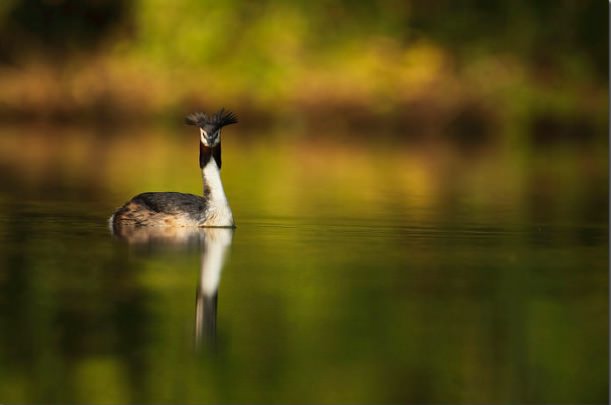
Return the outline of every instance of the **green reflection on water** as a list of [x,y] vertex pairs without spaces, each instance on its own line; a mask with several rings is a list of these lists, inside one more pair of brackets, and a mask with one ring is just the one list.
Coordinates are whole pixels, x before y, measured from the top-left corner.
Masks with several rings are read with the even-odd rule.
[[[6,169],[0,195],[0,290],[0,397],[4,402],[171,403],[234,402],[567,402],[596,403],[607,399],[608,357],[606,182],[603,160],[561,150],[526,156],[503,155],[504,151],[489,151],[477,159],[415,150],[384,150],[384,162],[370,158],[381,150],[361,150],[327,141],[315,155],[288,141],[277,146],[282,155],[268,158],[257,146],[234,142],[227,145],[223,177],[239,227],[233,235],[217,293],[215,327],[203,334],[216,340],[197,349],[198,291],[201,287],[202,235],[177,244],[175,237],[142,238],[136,244],[112,237],[105,222],[111,210],[134,193],[147,189],[197,192],[197,163],[169,167],[192,152],[186,142],[158,135],[136,157],[125,152],[124,142],[61,135],[63,143],[83,152],[71,154],[29,134],[3,137]],[[95,170],[83,164],[97,157]],[[142,156],[143,166],[133,165]]]

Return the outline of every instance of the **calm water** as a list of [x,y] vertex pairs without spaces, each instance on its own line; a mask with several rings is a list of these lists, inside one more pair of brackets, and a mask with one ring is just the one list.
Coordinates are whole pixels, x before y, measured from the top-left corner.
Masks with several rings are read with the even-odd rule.
[[101,133],[80,129],[0,129],[0,372],[0,400],[5,403],[236,403],[240,402],[441,403],[455,402],[606,403],[608,384],[608,254],[606,149],[562,145],[541,149],[492,146],[467,152],[448,145],[410,146],[382,145],[359,147],[339,141],[275,141],[260,145],[244,134],[224,143],[223,179],[239,227],[233,231],[151,232],[136,230],[113,236],[105,223],[112,210],[138,191],[200,191],[196,144],[167,130],[142,134]]

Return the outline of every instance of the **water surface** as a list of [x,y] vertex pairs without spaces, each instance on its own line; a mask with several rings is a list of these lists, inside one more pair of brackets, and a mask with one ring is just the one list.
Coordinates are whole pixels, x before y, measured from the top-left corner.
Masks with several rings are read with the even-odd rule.
[[[556,146],[544,149],[491,146],[466,152],[448,145],[357,145],[327,138],[305,141],[287,137],[257,143],[245,135],[224,141],[223,180],[239,227],[228,235],[204,233],[111,235],[106,220],[114,208],[139,191],[200,191],[196,143],[169,130],[130,134],[74,129],[5,128],[0,135],[0,400],[10,403],[261,403],[404,403],[606,402],[608,373],[607,173],[606,150]],[[219,266],[203,264],[213,251],[224,257]]]

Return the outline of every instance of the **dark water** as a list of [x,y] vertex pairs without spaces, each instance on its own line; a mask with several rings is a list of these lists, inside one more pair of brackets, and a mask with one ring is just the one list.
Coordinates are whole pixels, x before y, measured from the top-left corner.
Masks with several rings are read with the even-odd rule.
[[3,132],[0,216],[0,400],[4,403],[222,403],[256,402],[423,403],[606,403],[608,384],[608,285],[606,152],[567,148],[508,152],[502,147],[467,155],[444,147],[357,149],[339,142],[309,145],[287,140],[275,155],[255,144],[232,142],[224,146],[223,179],[239,227],[235,231],[147,232],[140,230],[112,236],[105,222],[113,209],[136,192],[158,190],[198,192],[197,157],[190,144],[160,132],[143,146],[142,137],[105,139],[87,132],[58,131],[42,136],[39,131],[12,129]]

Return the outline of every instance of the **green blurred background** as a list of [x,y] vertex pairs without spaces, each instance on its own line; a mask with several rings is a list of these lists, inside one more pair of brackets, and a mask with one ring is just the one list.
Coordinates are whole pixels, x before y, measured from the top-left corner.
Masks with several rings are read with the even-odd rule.
[[[0,8],[0,330],[0,403],[236,403],[240,402],[401,403],[605,403],[608,398],[608,9],[601,1],[372,1],[322,0],[316,1],[2,0]],[[143,190],[201,193],[196,132],[181,121],[192,110],[211,112],[223,106],[237,113],[241,123],[223,131],[223,181],[238,225],[219,291],[217,351],[195,353],[193,342],[194,304],[200,257],[197,247],[129,246],[112,238],[105,223],[113,209]]]
[[607,14],[605,5],[594,1],[400,1],[396,0],[249,2],[226,0],[210,2],[195,1],[117,0],[5,0],[0,7],[0,116],[6,120],[103,121],[130,120],[141,124],[155,119],[173,122],[191,108],[217,108],[220,104],[236,109],[251,127],[280,120],[297,128],[311,127],[360,129],[364,132],[412,128],[421,136],[448,132],[461,137],[483,137],[489,133],[508,138],[536,138],[540,132],[555,132],[555,137],[593,138],[606,133],[607,95]]

